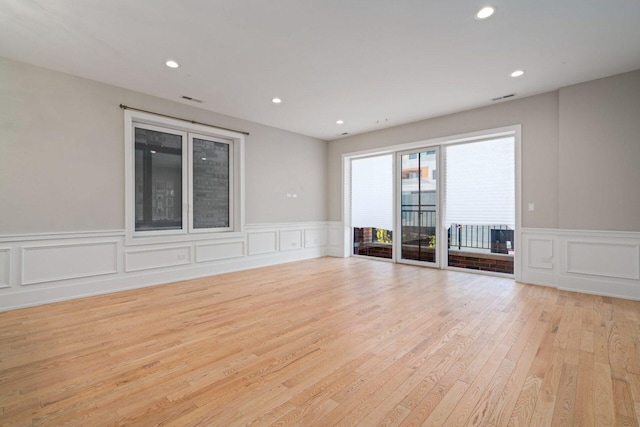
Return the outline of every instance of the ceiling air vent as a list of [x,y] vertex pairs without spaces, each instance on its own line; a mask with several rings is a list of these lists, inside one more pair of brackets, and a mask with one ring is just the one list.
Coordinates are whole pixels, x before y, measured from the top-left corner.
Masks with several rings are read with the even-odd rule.
[[513,94],[510,94],[502,96],[495,98],[492,99],[492,101],[498,101],[511,98],[516,96],[516,93],[511,93]]
[[198,103],[202,103],[203,101],[199,99],[194,98],[187,96],[182,96],[183,99]]

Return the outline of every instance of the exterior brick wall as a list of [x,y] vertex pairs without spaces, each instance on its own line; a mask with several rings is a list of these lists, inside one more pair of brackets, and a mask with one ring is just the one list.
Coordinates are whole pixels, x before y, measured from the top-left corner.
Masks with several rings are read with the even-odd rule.
[[471,253],[464,253],[449,253],[449,266],[453,267],[494,272],[513,274],[514,268],[513,257],[504,257],[506,256],[497,257],[481,255],[477,256]]

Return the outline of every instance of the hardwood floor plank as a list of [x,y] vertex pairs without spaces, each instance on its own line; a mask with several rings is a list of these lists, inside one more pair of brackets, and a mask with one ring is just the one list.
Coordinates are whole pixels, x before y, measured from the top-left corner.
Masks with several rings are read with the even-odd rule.
[[566,363],[563,365],[558,387],[558,395],[555,401],[555,406],[551,425],[574,425],[575,404],[577,388],[578,366]]
[[540,346],[547,328],[547,323],[539,319],[530,337],[527,341],[520,357],[515,354],[508,354],[507,357],[512,360],[515,365],[512,373],[499,397],[488,421],[491,425],[500,426],[507,425],[516,405],[519,394],[523,388],[529,371],[534,361],[537,351]]
[[640,408],[640,303],[520,284],[509,279],[373,261],[360,258],[322,258],[58,303],[0,313],[0,426],[50,425],[143,425],[206,426],[441,425],[637,425]]
[[599,426],[610,426],[615,424],[616,420],[613,387],[613,382],[611,376],[611,367],[607,364],[596,362],[594,365],[594,408],[596,423]]
[[595,425],[594,402],[595,401],[593,372],[594,368],[594,357],[592,352],[581,351],[578,369],[576,400],[574,415],[574,425],[582,425],[586,426]]

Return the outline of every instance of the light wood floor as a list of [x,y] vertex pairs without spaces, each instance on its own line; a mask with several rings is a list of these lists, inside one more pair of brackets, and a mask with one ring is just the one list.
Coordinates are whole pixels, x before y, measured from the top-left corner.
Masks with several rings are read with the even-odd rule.
[[0,424],[13,426],[32,425],[207,425],[391,426],[395,425],[584,426],[637,425],[640,412],[640,302],[564,292],[542,287],[519,284],[507,279],[365,260],[325,258],[0,313]]

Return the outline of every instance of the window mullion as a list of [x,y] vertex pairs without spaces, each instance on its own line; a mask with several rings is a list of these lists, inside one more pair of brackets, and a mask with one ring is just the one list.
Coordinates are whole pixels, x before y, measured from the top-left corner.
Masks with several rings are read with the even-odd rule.
[[194,230],[193,201],[194,203],[193,178],[193,136],[190,132],[187,135],[187,158],[188,162],[187,173],[188,186],[187,201],[187,208],[188,230],[191,234]]
[[152,226],[152,162],[152,153],[147,147],[143,151],[143,165],[142,169],[143,177],[143,222],[145,226]]
[[182,198],[183,214],[182,218],[183,232],[186,233],[191,232],[191,223],[192,225],[191,216],[193,210],[191,206],[192,191],[191,174],[190,175],[191,167],[191,138],[190,134],[185,132],[183,137],[186,139],[182,145],[182,180],[183,184],[182,193]]

